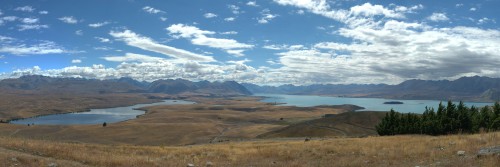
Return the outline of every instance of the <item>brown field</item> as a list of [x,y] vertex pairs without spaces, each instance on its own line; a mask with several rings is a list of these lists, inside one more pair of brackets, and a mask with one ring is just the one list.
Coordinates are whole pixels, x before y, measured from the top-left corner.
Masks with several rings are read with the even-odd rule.
[[335,114],[349,111],[349,107],[345,108],[320,107],[311,108],[275,106],[260,102],[254,97],[208,98],[197,97],[189,99],[199,103],[192,105],[176,105],[154,106],[146,108],[147,114],[141,116],[137,119],[111,124],[106,127],[99,125],[83,125],[61,126],[37,125],[33,126],[4,124],[0,124],[0,136],[7,136],[75,142],[110,144],[158,145],[188,145],[230,141],[253,140],[258,135],[306,120],[321,118],[325,114]]
[[[185,146],[144,146],[88,144],[60,142],[45,140],[35,140],[22,138],[0,137],[0,166],[46,166],[51,163],[55,163],[61,166],[185,166],[189,163],[199,166],[206,166],[207,162],[211,162],[215,166],[493,166],[500,166],[500,157],[496,156],[482,157],[477,157],[475,153],[482,147],[500,145],[500,132],[471,135],[455,135],[434,137],[413,135],[407,136],[374,137],[362,138],[338,138],[316,139],[306,142],[302,140],[276,140],[270,139],[266,140]],[[465,156],[458,156],[456,151],[465,150]]]

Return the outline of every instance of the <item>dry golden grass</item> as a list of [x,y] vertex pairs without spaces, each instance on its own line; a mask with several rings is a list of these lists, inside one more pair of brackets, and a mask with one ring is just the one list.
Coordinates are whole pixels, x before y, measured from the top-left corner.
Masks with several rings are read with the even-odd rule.
[[[204,167],[207,162],[211,162],[216,166],[500,166],[500,157],[494,156],[478,158],[474,154],[482,147],[500,145],[500,132],[471,135],[455,135],[434,137],[430,136],[419,136],[415,135],[405,136],[376,137],[362,138],[342,138],[316,139],[306,142],[302,140],[265,140],[249,142],[232,142],[228,143],[175,147],[153,146],[101,145],[95,144],[65,143],[42,140],[34,140],[18,138],[0,137],[0,158],[6,166],[13,164],[12,158],[18,159],[17,164],[21,166],[44,166],[48,163],[55,162],[63,166],[78,166],[82,165],[97,166],[185,166],[189,163]],[[466,156],[459,156],[455,153],[460,150],[466,151]]]

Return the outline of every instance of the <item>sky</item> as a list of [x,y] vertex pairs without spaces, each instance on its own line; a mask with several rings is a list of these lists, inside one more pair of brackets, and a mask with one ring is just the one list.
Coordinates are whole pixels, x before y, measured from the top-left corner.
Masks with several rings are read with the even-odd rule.
[[408,79],[439,80],[445,79],[452,80],[465,76],[475,76],[500,77],[500,14],[498,10],[500,0],[456,0],[438,1],[434,0],[376,1],[346,0],[161,0],[37,0],[1,0],[0,5],[0,79],[19,77],[25,75],[42,75],[56,77],[71,77],[101,79],[111,79],[127,77],[143,81],[180,78],[195,81],[207,80],[212,81],[233,81],[266,85],[294,84],[298,85],[321,84],[397,84]]

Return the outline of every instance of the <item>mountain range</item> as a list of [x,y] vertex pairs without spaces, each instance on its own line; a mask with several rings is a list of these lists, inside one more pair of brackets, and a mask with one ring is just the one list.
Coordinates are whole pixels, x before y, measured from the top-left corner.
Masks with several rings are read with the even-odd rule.
[[248,95],[253,94],[246,89],[246,88],[234,81],[216,82],[201,81],[199,82],[192,82],[187,80],[179,79],[158,80],[151,83],[138,81],[130,78],[125,78],[106,80],[87,79],[77,78],[57,78],[35,75],[25,76],[14,79],[5,79],[0,81],[0,92],[18,92],[23,91],[43,93],[68,93],[91,94],[96,93],[100,94],[113,93],[155,93],[178,94],[189,94],[211,96],[219,96]]
[[445,100],[481,101],[498,101],[500,98],[500,78],[494,78],[474,76],[472,77],[463,77],[453,81],[445,80],[431,81],[433,80],[408,80],[396,85],[378,84],[349,84],[345,85],[325,84],[320,84],[304,86],[285,85],[279,86],[263,86],[247,83],[241,84],[254,93],[269,93],[284,94],[307,95],[321,95],[336,96],[359,97],[374,97],[381,98],[404,99],[422,99]]
[[261,86],[249,83],[240,84],[234,81],[216,82],[202,81],[194,82],[182,79],[173,79],[159,80],[152,82],[142,82],[129,78],[125,78],[105,80],[74,78],[57,78],[34,75],[11,79],[5,79],[0,81],[0,92],[16,92],[23,91],[45,93],[71,93],[88,94],[97,93],[101,94],[112,93],[162,93],[176,95],[230,96],[245,95],[249,95],[256,93],[288,94],[299,95],[318,95],[335,96],[358,97],[370,97],[400,99],[421,99],[444,100],[483,101],[496,101],[500,99],[500,78],[478,77],[480,76],[468,77],[463,77],[453,81],[445,80],[408,80],[396,85],[378,84],[319,84],[303,86],[288,85],[274,86]]

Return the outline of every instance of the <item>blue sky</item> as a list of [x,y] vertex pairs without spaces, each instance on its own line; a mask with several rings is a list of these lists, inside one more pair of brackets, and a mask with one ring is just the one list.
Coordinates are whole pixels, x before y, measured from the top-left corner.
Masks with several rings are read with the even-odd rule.
[[287,84],[313,84],[382,83],[395,84],[408,79],[454,79],[464,76],[478,76],[500,77],[500,30],[498,24],[500,14],[497,9],[500,4],[500,0],[466,1],[371,1],[349,0],[330,1],[326,0],[257,0],[245,1],[223,0],[179,0],[165,1],[149,0],[145,1],[133,0],[88,0],[84,1],[52,0],[29,1],[19,0],[2,0],[0,4],[0,78],[11,78],[34,74],[58,77],[78,77],[102,79],[129,77],[140,80],[152,81],[157,79],[176,78],[217,81],[228,80],[272,85]]

